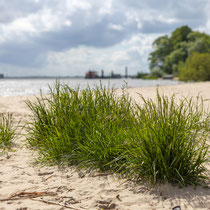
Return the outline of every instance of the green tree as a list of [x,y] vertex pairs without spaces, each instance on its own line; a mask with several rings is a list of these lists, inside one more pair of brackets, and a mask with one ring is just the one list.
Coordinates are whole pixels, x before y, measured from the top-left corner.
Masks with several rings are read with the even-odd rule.
[[177,48],[179,43],[182,42],[186,42],[190,39],[188,39],[188,35],[192,32],[192,29],[190,27],[186,26],[183,26],[176,29],[176,30],[172,32],[172,34],[170,38],[170,41],[174,48],[175,49]]
[[163,70],[163,67],[166,56],[172,52],[172,46],[167,35],[166,36],[162,36],[156,39],[153,43],[153,47],[155,50],[150,54],[149,59],[150,64],[150,68],[152,72],[155,71]]
[[210,53],[201,53],[195,52],[191,55],[193,56],[188,57],[185,63],[180,63],[179,66],[179,79],[185,81],[191,80],[194,81],[209,81],[210,79]]
[[178,70],[178,65],[180,61],[184,61],[184,59],[186,55],[186,53],[180,49],[175,49],[177,50],[174,50],[171,54],[166,57],[164,64],[164,72],[168,74],[172,74],[176,75]]
[[[207,53],[210,52],[210,37],[208,35],[200,33],[199,35],[196,31],[197,36],[192,38],[192,42],[190,39],[188,50],[188,54],[191,55],[192,55],[193,52]],[[194,35],[194,31],[189,37],[192,37],[191,35]]]
[[[177,66],[179,62],[180,61],[182,61],[186,59],[187,55],[187,49],[186,44],[188,40],[188,36],[192,31],[192,29],[187,26],[183,26],[179,28],[178,28],[173,32],[172,33],[171,37],[168,37],[167,35],[159,37],[153,42],[153,46],[154,50],[149,56],[149,64],[151,72],[157,71],[161,71],[164,73],[171,74],[175,71],[176,73],[177,69],[175,66]],[[183,58],[180,60],[176,60],[178,59],[176,58]],[[174,50],[178,50],[177,51],[173,53]],[[177,63],[173,63],[174,60]],[[183,56],[185,57],[180,57]]]
[[209,35],[206,34],[198,31],[191,31],[193,32],[189,33],[187,39],[191,42],[193,42],[197,40],[198,39],[203,38],[210,41],[209,39],[210,39]]
[[154,51],[150,53],[149,58],[148,57],[151,74],[155,72],[160,72],[160,75],[167,74],[172,74],[178,76],[179,72],[179,68],[180,68],[184,65],[186,60],[190,57],[196,52],[201,53],[210,53],[210,35],[196,31],[192,31],[191,27],[183,26],[176,29],[172,32],[171,36],[167,36],[167,35],[159,37],[153,42]]

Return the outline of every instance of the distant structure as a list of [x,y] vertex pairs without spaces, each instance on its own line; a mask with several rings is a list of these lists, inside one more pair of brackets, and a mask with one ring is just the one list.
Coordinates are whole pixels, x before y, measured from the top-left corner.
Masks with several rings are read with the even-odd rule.
[[126,65],[125,70],[125,78],[128,78],[128,67]]
[[110,75],[106,76],[104,75],[104,71],[102,68],[101,72],[101,76],[98,76],[97,72],[95,71],[90,70],[85,74],[85,78],[88,79],[98,79],[96,78],[105,79],[110,79],[115,78],[113,79],[122,78],[121,74],[115,74],[113,70],[112,70]]
[[104,78],[104,70],[102,68],[101,73],[101,78]]
[[1,79],[4,78],[4,74],[0,74],[0,77]]
[[92,71],[90,70],[86,73],[85,78],[88,79],[92,79],[99,78],[99,77],[96,71]]
[[111,77],[109,78],[121,78],[121,75],[119,74],[114,74],[113,70],[111,73]]

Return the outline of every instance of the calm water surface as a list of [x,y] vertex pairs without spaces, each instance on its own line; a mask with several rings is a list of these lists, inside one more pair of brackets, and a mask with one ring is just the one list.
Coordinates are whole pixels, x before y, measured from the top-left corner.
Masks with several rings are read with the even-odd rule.
[[[54,79],[8,79],[4,78],[6,79],[0,79],[0,96],[13,96],[30,95],[39,94],[41,89],[43,93],[48,93],[49,91],[48,85],[49,86],[50,84],[50,86],[54,84],[56,80]],[[91,88],[95,86],[100,84],[100,80],[102,83],[102,84],[108,87],[110,83],[110,87],[120,88],[127,83],[128,88],[129,87],[144,87],[162,85],[173,85],[181,83],[179,81],[163,80],[152,80],[130,79],[110,79],[112,80],[107,79],[99,80],[100,79],[89,79],[91,80],[73,78],[69,79],[65,78],[67,79],[60,79],[60,82],[64,84],[68,84],[70,87],[74,88],[80,86],[81,89],[86,88],[88,84]]]

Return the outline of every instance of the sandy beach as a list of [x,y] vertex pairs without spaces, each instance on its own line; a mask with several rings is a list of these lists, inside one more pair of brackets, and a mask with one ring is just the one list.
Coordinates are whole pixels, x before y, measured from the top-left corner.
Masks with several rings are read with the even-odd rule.
[[[15,140],[16,145],[13,152],[0,153],[0,210],[14,210],[30,210],[46,209],[50,210],[59,209],[88,209],[92,210],[97,209],[109,209],[130,210],[149,209],[153,210],[160,209],[171,209],[176,206],[180,206],[182,210],[187,209],[210,209],[210,183],[205,187],[197,187],[196,189],[192,186],[181,188],[167,184],[159,185],[152,189],[145,183],[137,185],[131,182],[124,180],[120,180],[112,174],[102,174],[96,173],[90,175],[76,172],[73,168],[63,169],[57,166],[41,166],[34,164],[35,153],[25,147],[23,142],[25,135],[19,135]],[[178,100],[181,97],[195,97],[199,95],[203,97],[206,110],[210,108],[210,82],[202,82],[200,83],[193,83],[170,86],[159,86],[159,92],[169,96],[175,93]],[[21,119],[21,124],[24,124],[30,112],[25,103],[26,100],[34,100],[35,96],[0,96],[0,112],[12,112],[16,123]],[[139,103],[139,93],[145,97],[154,99],[156,95],[156,87],[149,87],[145,88],[129,88],[128,93]],[[208,169],[210,169],[210,165],[207,165]]]

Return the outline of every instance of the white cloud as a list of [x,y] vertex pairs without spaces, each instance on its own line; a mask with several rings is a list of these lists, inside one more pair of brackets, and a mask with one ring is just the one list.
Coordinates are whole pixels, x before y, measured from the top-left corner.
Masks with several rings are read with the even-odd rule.
[[67,9],[71,11],[71,10],[76,11],[78,9],[87,10],[91,9],[92,5],[91,7],[91,4],[84,0],[78,0],[80,1],[76,0],[72,0],[70,1],[66,0],[66,5]]
[[31,14],[27,16],[18,18],[13,20],[13,21],[6,24],[0,24],[1,36],[1,41],[11,40],[15,40],[18,36],[18,41],[24,40],[29,36],[37,36],[41,34],[42,32],[58,30],[62,27],[65,26],[70,27],[72,24],[72,22],[64,16],[62,16],[62,14],[58,15],[54,14],[54,11],[48,8],[45,8],[34,14]]
[[148,67],[147,58],[152,49],[152,43],[159,35],[168,34],[177,27],[187,24],[194,29],[198,29],[206,32],[210,31],[209,13],[210,5],[209,0],[197,0],[193,1],[187,0],[168,1],[162,0],[157,1],[153,0],[108,0],[104,1],[90,0],[46,0],[42,1],[38,0],[0,0],[0,7],[1,11],[0,16],[0,68],[5,69],[3,73],[8,72],[14,75],[35,74],[52,75],[77,75],[75,74],[83,75],[90,68],[96,68],[99,72],[102,68],[108,71],[114,70],[119,73],[123,71],[125,65],[129,67],[129,71],[134,74],[139,70],[148,71]]
[[98,11],[99,15],[110,15],[112,12],[113,6],[112,8],[113,4],[113,1],[111,0],[106,0],[101,8],[99,8],[99,13]]
[[121,25],[113,24],[111,23],[107,26],[110,28],[114,30],[121,31],[122,31],[124,27]]
[[148,54],[151,50],[151,46],[155,36],[149,37],[146,35],[139,34],[134,36],[130,40],[125,40],[121,43],[113,47],[98,49],[88,47],[84,47],[74,48],[70,50],[64,52],[56,53],[49,53],[48,60],[50,69],[55,71],[61,67],[64,69],[65,75],[83,75],[89,69],[93,69],[99,72],[103,69],[107,75],[113,70],[117,73],[124,73],[125,66],[128,66],[129,70],[129,74],[136,74],[137,71],[148,71],[148,66],[147,62]]

